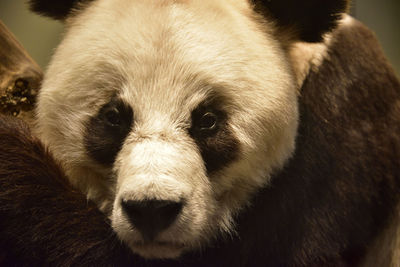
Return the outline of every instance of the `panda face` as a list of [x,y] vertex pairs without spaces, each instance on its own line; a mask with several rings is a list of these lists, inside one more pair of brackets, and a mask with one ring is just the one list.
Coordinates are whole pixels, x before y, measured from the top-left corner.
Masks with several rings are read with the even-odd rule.
[[165,1],[96,0],[67,22],[67,32],[49,67],[39,96],[37,108],[37,132],[63,166],[71,182],[83,191],[110,217],[113,228],[120,238],[136,253],[147,258],[175,258],[187,251],[200,248],[220,232],[234,232],[233,216],[246,205],[255,191],[268,183],[272,172],[282,167],[293,151],[297,122],[297,111],[295,82],[284,51],[274,35],[274,29],[255,15],[247,1],[233,0],[217,1],[209,0]]

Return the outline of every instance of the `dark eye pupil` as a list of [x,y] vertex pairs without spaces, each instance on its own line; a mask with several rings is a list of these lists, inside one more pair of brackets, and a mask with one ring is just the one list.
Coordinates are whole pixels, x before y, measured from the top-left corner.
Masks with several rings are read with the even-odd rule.
[[208,129],[208,130],[216,128],[217,118],[215,114],[211,112],[206,112],[202,117],[199,124],[200,129]]
[[118,110],[114,108],[110,110],[105,113],[105,118],[108,123],[112,126],[118,126],[120,123],[120,118]]

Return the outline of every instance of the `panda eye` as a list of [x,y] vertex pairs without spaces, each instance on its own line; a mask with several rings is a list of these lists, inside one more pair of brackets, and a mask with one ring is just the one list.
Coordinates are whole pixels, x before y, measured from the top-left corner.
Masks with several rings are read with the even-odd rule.
[[209,130],[207,131],[214,130],[217,126],[217,115],[212,112],[207,112],[202,115],[198,124],[199,129],[204,131],[205,130]]
[[120,125],[121,123],[120,113],[119,112],[117,108],[111,108],[105,112],[104,117],[106,122],[109,126],[116,127]]
[[201,138],[205,138],[213,136],[218,130],[221,123],[221,114],[217,112],[219,111],[201,108],[196,110],[192,114],[192,125],[188,132],[193,136]]

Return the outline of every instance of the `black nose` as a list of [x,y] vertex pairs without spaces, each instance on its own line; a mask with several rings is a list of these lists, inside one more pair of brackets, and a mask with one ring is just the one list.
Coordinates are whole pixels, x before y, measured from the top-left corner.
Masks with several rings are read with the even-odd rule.
[[155,238],[158,233],[167,228],[173,223],[178,215],[181,211],[182,207],[182,202],[178,202],[162,200],[146,200],[140,201],[129,200],[121,202],[123,209],[128,216],[130,221],[141,233],[145,241],[151,241]]

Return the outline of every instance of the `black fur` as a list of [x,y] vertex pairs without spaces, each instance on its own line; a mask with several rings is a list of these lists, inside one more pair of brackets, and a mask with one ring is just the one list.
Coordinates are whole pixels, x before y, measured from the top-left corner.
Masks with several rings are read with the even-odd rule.
[[10,117],[0,116],[0,266],[48,266],[63,265],[61,266],[84,265],[88,266],[97,263],[113,263],[117,266],[133,261],[131,254],[114,235],[109,226],[109,222],[93,203],[87,201],[86,197],[69,185],[59,166],[48,152],[36,138],[32,136],[27,126],[20,120]]
[[104,105],[95,116],[91,118],[86,128],[85,145],[88,154],[99,163],[110,166],[114,163],[116,157],[122,146],[125,139],[129,133],[133,124],[133,112],[132,108],[117,97],[113,97],[110,102]]
[[93,0],[56,0],[58,1],[50,0],[29,0],[30,9],[35,12],[42,15],[61,20],[66,18],[67,16],[71,14],[72,10],[78,7],[79,4],[91,2]]
[[342,13],[348,10],[350,0],[306,0],[302,1],[296,0],[252,0],[255,6],[256,11],[268,17],[272,16],[277,22],[280,27],[289,28],[297,33],[299,39],[308,42],[317,42],[322,40],[323,34],[330,31],[336,27],[337,21],[340,17]]
[[[201,103],[200,103],[198,107],[192,111],[191,118],[192,118],[191,127],[189,131],[190,136],[194,139],[201,153],[207,172],[211,173],[219,170],[226,166],[237,158],[240,153],[239,143],[232,132],[227,122],[228,118],[228,113],[222,108],[226,104],[227,100],[219,96],[210,96],[210,97]],[[210,113],[214,115],[215,119],[215,125],[208,129],[203,127],[203,117],[205,113]]]

